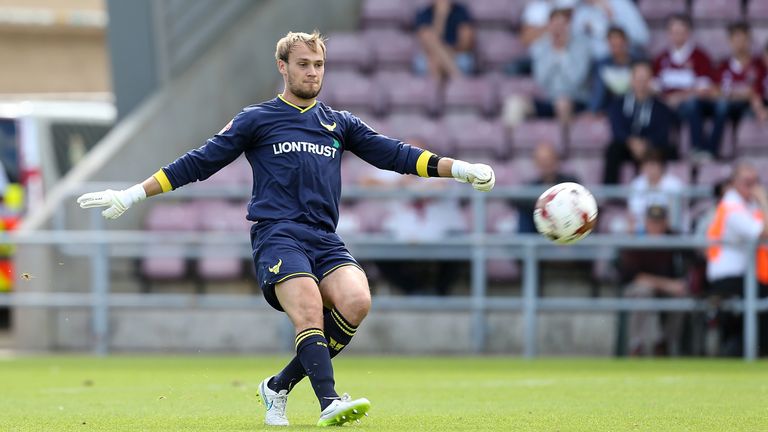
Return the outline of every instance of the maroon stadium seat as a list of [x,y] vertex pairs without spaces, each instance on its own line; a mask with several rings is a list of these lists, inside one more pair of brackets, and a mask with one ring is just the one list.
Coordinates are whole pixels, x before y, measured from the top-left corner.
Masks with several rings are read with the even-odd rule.
[[695,0],[692,4],[692,16],[695,21],[702,21],[724,23],[737,20],[743,17],[740,2],[732,0]]
[[582,183],[588,186],[599,184],[602,182],[603,169],[604,161],[602,157],[583,158],[571,158],[566,159],[563,164],[563,172],[573,175]]
[[328,47],[326,55],[326,66],[329,71],[335,72],[341,70],[353,69],[360,71],[369,71],[373,63],[373,52],[369,46],[368,41],[360,37],[360,33],[336,33],[329,35],[327,43]]
[[487,120],[471,114],[446,114],[442,120],[443,129],[447,130],[451,135],[458,156],[472,157],[505,158],[510,153],[503,125],[497,121]]
[[361,16],[361,21],[364,27],[405,27],[412,23],[414,16],[414,9],[410,4],[409,0],[389,0],[385,1],[377,0],[365,0],[362,5]]
[[517,95],[535,96],[539,94],[539,88],[534,79],[527,77],[512,77],[501,76],[492,78],[496,91],[496,92],[502,101],[508,96]]
[[[246,219],[246,211],[245,206],[239,203],[235,204],[217,200],[206,200],[204,201],[197,201],[193,204],[195,212],[199,215],[201,230],[215,232],[230,232],[234,234],[246,233],[252,223]],[[215,243],[201,245],[201,250],[207,254],[197,259],[197,274],[204,279],[211,280],[234,279],[241,275],[243,261],[238,246]]]
[[520,276],[520,271],[519,264],[513,260],[491,259],[487,261],[487,266],[486,270],[488,279],[492,282],[501,283],[507,283],[519,280]]
[[766,136],[768,136],[768,128],[751,118],[745,118],[739,124],[736,135],[736,154],[745,152],[754,153],[760,152],[764,153],[768,153],[768,144],[766,144]]
[[375,67],[379,70],[410,70],[411,68],[416,48],[416,41],[414,36],[410,33],[396,30],[386,29],[382,30],[369,30],[362,33],[362,37],[367,41],[373,52],[375,60]]
[[329,74],[325,79],[323,93],[323,100],[336,109],[348,110],[353,112],[361,110],[373,113],[378,113],[382,112],[384,108],[384,104],[380,95],[378,86],[374,85],[371,79],[359,73],[347,71],[339,73]]
[[[150,244],[145,251],[145,257],[140,260],[140,273],[145,277],[151,279],[175,279],[183,277],[186,271],[186,259],[184,255],[184,246],[173,244]],[[199,228],[198,214],[191,210],[191,206],[187,204],[156,203],[149,209],[144,222],[147,230],[157,232],[194,231]]]
[[388,108],[389,112],[412,111],[424,113],[434,113],[438,109],[439,101],[439,87],[438,83],[426,77],[419,77],[406,72],[383,72],[377,75],[376,80],[376,85],[381,89]]
[[702,164],[699,166],[696,183],[702,185],[713,185],[729,177],[732,170],[732,163],[711,161]]
[[489,115],[496,112],[498,108],[498,97],[490,79],[477,77],[479,78],[465,78],[452,80],[446,85],[443,105],[444,105],[446,112],[468,111],[480,112],[485,115]]
[[603,154],[604,151],[611,138],[611,133],[610,126],[607,119],[602,117],[597,117],[579,116],[571,125],[569,129],[569,152],[578,153]]
[[[755,21],[768,22],[768,2],[761,0],[752,0],[747,3],[746,16],[749,20],[755,22]],[[766,41],[761,41],[759,42],[763,43]]]
[[534,120],[527,120],[519,125],[512,129],[512,141],[513,149],[517,152],[530,152],[539,143],[545,141],[552,143],[560,152],[564,151],[562,128],[560,124],[555,120],[549,119],[536,119]]
[[687,12],[686,0],[639,0],[639,8],[642,15],[649,21],[662,22],[667,19],[669,15],[676,13],[683,13]]
[[479,29],[477,32],[476,52],[480,68],[484,70],[498,70],[514,59],[526,54],[527,50],[518,37],[510,31],[502,30],[483,30]]
[[446,129],[444,124],[423,115],[415,114],[400,113],[390,116],[388,120],[390,127],[391,137],[395,138],[418,145],[415,141],[419,141],[428,149],[438,154],[449,155],[455,151],[455,143],[450,132]]
[[502,28],[511,26],[517,24],[525,3],[518,0],[473,0],[466,3],[469,8],[473,18],[477,23],[477,28],[487,28],[491,26]]
[[730,50],[726,29],[722,27],[716,27],[712,28],[703,28],[694,30],[694,37],[699,46],[709,55],[712,60],[716,63],[728,57]]

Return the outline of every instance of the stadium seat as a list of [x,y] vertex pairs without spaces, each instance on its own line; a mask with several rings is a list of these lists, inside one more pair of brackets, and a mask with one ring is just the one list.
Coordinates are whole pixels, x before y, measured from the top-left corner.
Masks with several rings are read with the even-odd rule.
[[568,157],[563,164],[563,172],[573,175],[582,183],[588,186],[593,185],[599,185],[602,181],[604,162],[602,157],[582,158],[578,158]]
[[376,77],[376,83],[377,87],[381,88],[389,112],[410,111],[432,114],[437,111],[439,104],[440,96],[438,83],[426,77],[415,76],[408,72],[401,71],[397,72],[385,72],[379,73]]
[[506,158],[510,153],[510,147],[507,140],[504,127],[497,121],[487,120],[471,114],[446,114],[442,120],[443,129],[447,130],[451,136],[458,156],[475,158],[479,157],[496,158]]
[[768,127],[762,125],[752,118],[745,118],[740,123],[737,129],[736,136],[736,154],[751,153],[768,153],[768,145],[766,145],[765,137],[768,136]]
[[324,101],[336,109],[340,109],[353,111],[362,110],[373,113],[381,113],[384,109],[384,103],[378,91],[378,87],[374,85],[371,79],[359,73],[347,71],[331,74],[325,79],[323,93],[323,97]]
[[556,120],[548,119],[537,119],[533,120],[527,120],[519,125],[512,129],[512,145],[515,152],[530,153],[537,144],[544,141],[552,143],[558,151],[562,153],[564,151],[562,126]]
[[368,233],[382,233],[384,222],[389,213],[387,200],[381,199],[366,199],[359,202],[351,209],[359,222],[361,231]]
[[602,155],[611,138],[611,133],[610,126],[607,119],[602,117],[580,116],[569,126],[569,133],[568,148],[569,154],[598,154]]
[[360,37],[360,33],[336,33],[329,35],[327,44],[328,48],[326,52],[326,68],[335,73],[341,70],[346,70],[351,69],[363,72],[367,72],[371,67],[373,63],[373,52],[368,45],[368,41]]
[[[186,259],[184,255],[184,246],[176,244],[158,244],[149,244],[144,253],[145,257],[141,259],[139,266],[141,275],[147,279],[158,280],[177,279],[183,277],[186,272]],[[147,230],[155,232],[194,231],[199,228],[199,221],[198,214],[191,210],[191,206],[187,204],[156,203],[148,211],[144,223]]]
[[491,27],[506,28],[517,24],[521,13],[525,3],[518,0],[473,0],[467,3],[473,18],[477,23],[477,28],[487,28]]
[[[768,22],[768,3],[763,0],[752,0],[747,3],[746,14],[747,19],[753,22]],[[766,40],[760,40],[760,43],[764,44]]]
[[737,20],[742,18],[742,10],[740,2],[732,0],[695,0],[692,4],[692,17],[696,22],[721,23],[723,24],[728,22]]
[[355,155],[346,153],[342,156],[341,169],[341,175],[342,185],[357,185],[361,183],[365,177],[370,165]]
[[376,0],[365,0],[362,5],[361,16],[361,22],[363,26],[367,28],[376,27],[407,27],[413,20],[413,9],[410,5],[409,0],[390,0],[386,1]]
[[535,96],[539,94],[539,89],[534,79],[527,77],[512,77],[500,76],[493,79],[493,83],[497,93],[502,101],[505,98],[512,95],[518,95]]
[[445,89],[444,100],[443,104],[446,112],[479,112],[485,115],[490,115],[498,111],[498,100],[496,92],[490,80],[482,77],[477,78],[471,78],[455,79],[448,82]]
[[727,178],[731,175],[732,167],[730,163],[724,162],[711,161],[711,162],[704,163],[699,166],[697,176],[696,183],[700,185],[713,185]]
[[730,52],[730,48],[726,30],[722,27],[714,27],[712,28],[703,28],[694,30],[694,37],[699,46],[709,55],[713,62],[717,63],[727,58]]
[[[230,232],[234,234],[246,234],[250,228],[251,222],[246,219],[246,207],[242,203],[234,204],[219,200],[198,200],[191,204],[200,221],[200,227],[203,231],[216,232]],[[206,280],[216,280],[233,279],[241,276],[243,260],[236,246],[217,243],[202,244],[200,249],[206,253],[197,259],[197,275]]]
[[514,59],[526,54],[526,48],[517,36],[511,32],[506,30],[486,30],[478,29],[477,34],[476,50],[479,67],[486,72],[492,70],[500,70],[508,63]]
[[362,33],[362,37],[367,41],[373,52],[375,60],[375,66],[377,70],[411,70],[413,59],[416,48],[416,41],[414,37],[411,33],[388,29],[383,30],[368,30]]
[[676,13],[683,13],[687,12],[687,0],[639,0],[639,9],[641,13],[651,24],[662,23],[667,19],[669,15]]
[[667,168],[668,172],[681,180],[683,184],[691,184],[692,180],[692,170],[691,163],[687,160],[680,160],[676,161],[672,161],[668,163]]
[[650,29],[650,38],[649,42],[647,46],[647,51],[651,58],[654,58],[660,54],[668,48],[668,39],[667,32],[665,28],[660,28],[656,29]]
[[536,167],[531,159],[527,157],[517,157],[504,163],[497,163],[493,165],[496,176],[497,185],[502,186],[515,186],[532,181],[537,174]]
[[452,133],[446,128],[444,123],[436,121],[424,115],[401,113],[391,115],[388,120],[390,125],[391,136],[406,142],[418,145],[423,145],[428,149],[438,154],[449,155],[454,153],[455,149],[455,141],[452,137]]
[[625,234],[630,231],[632,224],[631,217],[626,207],[622,206],[611,205],[609,206],[605,206],[600,209],[597,226],[597,232],[612,234]]

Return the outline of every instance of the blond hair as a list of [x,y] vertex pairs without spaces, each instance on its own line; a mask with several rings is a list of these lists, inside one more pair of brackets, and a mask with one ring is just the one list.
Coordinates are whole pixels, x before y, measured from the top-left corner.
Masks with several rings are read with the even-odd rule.
[[318,30],[314,30],[312,34],[301,32],[289,32],[277,42],[275,54],[276,60],[281,60],[288,62],[289,55],[294,46],[299,43],[305,44],[311,51],[316,52],[320,51],[325,58],[326,47],[325,46],[325,38],[320,34]]

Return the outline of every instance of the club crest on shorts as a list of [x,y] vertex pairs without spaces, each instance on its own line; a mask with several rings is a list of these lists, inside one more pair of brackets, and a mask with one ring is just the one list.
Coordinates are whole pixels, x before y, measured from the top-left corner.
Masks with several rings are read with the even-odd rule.
[[273,266],[268,268],[269,271],[275,274],[278,274],[280,270],[280,266],[282,265],[282,259],[279,259],[277,263]]

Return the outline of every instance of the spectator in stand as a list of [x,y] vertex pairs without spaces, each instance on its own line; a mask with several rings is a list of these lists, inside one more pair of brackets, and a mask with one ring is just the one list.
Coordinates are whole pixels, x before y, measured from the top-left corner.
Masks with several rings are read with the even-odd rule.
[[475,61],[473,51],[475,34],[473,21],[468,9],[461,3],[448,0],[434,0],[432,3],[418,12],[415,19],[415,27],[422,51],[414,59],[414,69],[417,74],[424,75],[428,73],[436,79],[453,78],[474,73]]
[[676,150],[670,144],[669,137],[671,110],[654,95],[652,85],[652,70],[650,64],[646,62],[638,62],[632,65],[631,90],[611,104],[607,112],[611,126],[612,134],[612,139],[606,150],[604,173],[604,184],[618,184],[621,165],[627,161],[632,161],[637,166],[649,149],[654,149],[668,158],[676,158]]
[[[524,45],[529,48],[542,36],[547,32],[550,15],[553,9],[561,9],[571,11],[579,0],[529,0],[524,7],[521,17],[521,26],[519,34],[519,38]],[[506,68],[507,73],[513,75],[530,75],[532,72],[532,62],[530,53],[512,61]]]
[[[763,245],[758,247],[756,253],[750,250],[754,242],[768,238],[768,194],[760,181],[757,169],[749,161],[740,161],[735,166],[730,186],[718,205],[713,219],[707,231],[707,237],[711,244],[707,252],[707,278],[709,282],[709,293],[713,298],[713,303],[718,306],[721,298],[741,297],[744,289],[744,279],[748,260],[756,259],[756,276],[759,284],[761,297],[766,296],[768,292],[768,248]],[[742,321],[741,316],[730,313],[718,312],[713,317],[719,328],[720,346],[719,354],[729,356],[740,356],[743,350]],[[760,322],[761,353],[768,354],[768,320],[763,312]]]
[[589,38],[591,44],[592,54],[595,59],[602,59],[610,53],[607,37],[609,29],[613,26],[623,29],[634,52],[642,52],[649,41],[650,36],[648,27],[638,8],[635,3],[629,0],[584,0],[574,9],[573,22],[573,29],[575,34],[582,34]]
[[594,114],[603,112],[617,99],[625,95],[630,88],[631,78],[631,66],[638,58],[630,52],[626,34],[620,27],[611,27],[608,31],[607,38],[610,54],[597,62],[594,68],[592,83],[592,91],[589,104],[589,111]]
[[752,108],[757,118],[764,123],[768,122],[768,44],[768,40],[763,49],[761,59],[761,70],[762,74],[758,80],[758,84],[756,88],[756,93],[752,101]]
[[716,91],[712,81],[712,63],[708,55],[694,43],[691,37],[692,22],[689,16],[682,14],[675,14],[670,17],[667,23],[668,36],[670,44],[669,48],[655,59],[654,67],[658,88],[662,91],[664,102],[677,112],[680,121],[689,124],[691,142],[695,151],[694,158],[703,159],[714,157],[717,152],[710,141],[704,139],[703,126],[704,116],[711,114]]
[[[668,209],[675,205],[675,201],[684,188],[683,182],[677,177],[667,172],[665,159],[661,153],[655,150],[648,150],[641,164],[640,173],[629,185],[630,191],[628,199],[628,208],[636,231],[642,232],[643,226],[642,222],[646,214],[648,208],[654,205],[659,205]],[[679,221],[674,221],[673,227],[679,230]]]
[[[576,177],[562,172],[560,157],[554,145],[548,142],[541,142],[535,147],[533,155],[534,163],[537,169],[538,173],[537,177],[528,183],[527,185],[547,187],[564,182],[579,182]],[[517,203],[519,218],[518,229],[520,233],[535,233],[536,229],[533,219],[533,213],[534,209],[532,203],[528,202],[526,203]]]
[[[670,297],[677,298],[686,296],[687,292],[685,279],[686,267],[686,256],[682,251],[668,250],[629,249],[622,252],[620,258],[620,274],[625,287],[625,297],[638,298]],[[631,355],[640,355],[661,354],[678,355],[683,319],[683,314],[678,312],[663,313],[647,311],[636,311],[629,314],[629,349]],[[667,207],[655,205],[647,208],[644,217],[644,232],[649,236],[661,236],[673,234],[669,226]]]
[[761,92],[761,79],[763,75],[763,69],[760,59],[753,57],[751,33],[749,24],[745,22],[737,22],[729,25],[727,29],[731,48],[731,54],[729,58],[721,63],[716,73],[719,95],[714,108],[713,124],[709,141],[709,146],[718,154],[727,121],[731,120],[735,123],[739,122]]
[[545,95],[547,99],[534,99],[534,109],[537,117],[555,117],[562,123],[568,123],[573,114],[584,109],[588,98],[588,76],[591,65],[588,43],[584,38],[572,35],[570,25],[570,11],[562,9],[554,9],[551,14],[547,33],[536,41],[532,46],[533,72],[536,83]]

